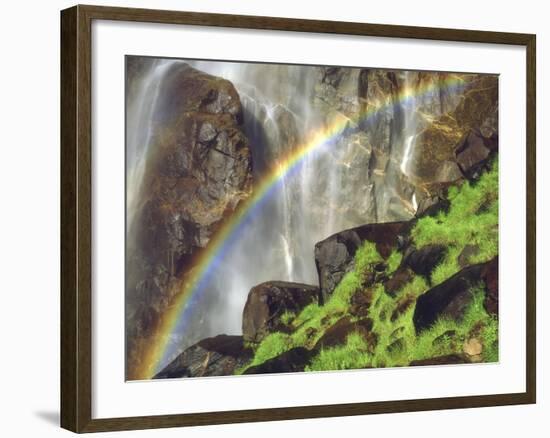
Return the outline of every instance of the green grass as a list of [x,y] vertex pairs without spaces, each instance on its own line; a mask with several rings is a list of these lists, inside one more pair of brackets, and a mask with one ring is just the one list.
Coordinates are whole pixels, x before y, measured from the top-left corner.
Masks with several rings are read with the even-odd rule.
[[397,270],[401,263],[402,259],[402,253],[396,250],[393,250],[390,255],[386,261],[387,267],[387,273],[390,274],[394,273]]
[[441,319],[428,329],[417,335],[412,320],[414,305],[393,323],[389,318],[380,318],[380,313],[385,307],[392,308],[391,299],[379,289],[376,293],[380,295],[372,309],[371,315],[374,320],[373,330],[379,339],[373,353],[369,353],[367,342],[358,334],[349,337],[345,345],[323,350],[313,359],[307,370],[312,371],[350,369],[369,367],[394,367],[407,366],[411,361],[431,358],[451,354],[461,353],[464,342],[471,337],[477,337],[483,344],[482,359],[486,362],[498,362],[498,321],[487,313],[483,307],[484,291],[477,286],[471,289],[472,300],[460,321]]
[[[307,306],[297,315],[289,313],[283,314],[281,318],[284,323],[291,326],[293,330],[292,335],[276,332],[269,335],[260,342],[256,347],[252,361],[242,371],[248,367],[260,364],[294,347],[301,346],[312,348],[323,334],[325,330],[331,326],[347,312],[352,295],[361,288],[361,282],[356,272],[352,271],[346,274],[340,282],[327,302],[322,306],[316,303],[312,303]],[[363,245],[370,248],[359,253],[356,257],[356,262],[363,263],[365,267],[368,259],[372,263],[382,258],[371,250],[373,245]]]
[[285,312],[280,320],[291,329],[291,333],[272,333],[254,346],[254,356],[250,364],[237,371],[242,372],[250,366],[258,365],[292,348],[300,346],[312,349],[325,331],[340,319],[349,315],[350,298],[359,291],[371,294],[372,299],[368,314],[373,323],[373,331],[377,340],[376,345],[368,345],[366,340],[358,333],[352,333],[346,340],[345,344],[320,351],[307,367],[306,371],[336,370],[369,367],[387,367],[406,366],[412,361],[456,353],[461,354],[464,342],[475,336],[483,345],[482,360],[486,362],[498,362],[498,320],[487,313],[483,305],[484,291],[479,287],[471,287],[472,300],[461,320],[439,319],[428,329],[417,335],[413,322],[416,299],[428,289],[446,280],[460,270],[458,258],[466,245],[476,245],[479,250],[467,263],[486,262],[498,254],[498,163],[496,159],[489,170],[475,183],[464,182],[461,186],[448,188],[450,207],[448,213],[440,213],[435,217],[424,217],[418,220],[410,234],[417,249],[430,244],[444,244],[447,248],[445,258],[432,272],[429,282],[421,276],[415,276],[392,297],[386,293],[382,283],[376,283],[367,290],[365,280],[375,264],[384,263],[388,277],[397,270],[402,261],[402,253],[395,249],[385,261],[378,252],[374,243],[366,241],[356,253],[354,269],[345,275],[324,305],[313,303],[307,306],[300,313]]
[[368,352],[368,347],[363,337],[357,333],[353,333],[348,336],[345,344],[337,347],[324,349],[317,355],[305,369],[305,371],[343,370],[348,369],[361,368],[367,366],[371,361],[371,356]]
[[370,270],[372,265],[383,261],[383,259],[376,249],[376,245],[369,241],[365,241],[360,248],[356,251],[355,258],[355,271],[358,273],[362,273]]
[[278,332],[274,332],[265,337],[256,349],[254,357],[251,363],[246,368],[260,364],[289,350],[292,346],[292,342],[289,336],[286,334]]
[[445,244],[449,249],[444,259],[431,275],[432,285],[437,285],[460,270],[458,262],[458,257],[467,245],[476,245],[480,251],[470,259],[468,263],[481,263],[489,260],[498,254],[498,163],[496,159],[491,166],[491,170],[483,174],[476,183],[465,182],[459,187],[454,186],[449,188],[448,195],[450,206],[448,213],[440,213],[434,217],[424,217],[418,220],[411,233],[415,244],[419,248],[431,244]]
[[296,316],[294,312],[286,311],[281,315],[280,320],[281,322],[286,325],[290,324],[291,322],[295,317]]

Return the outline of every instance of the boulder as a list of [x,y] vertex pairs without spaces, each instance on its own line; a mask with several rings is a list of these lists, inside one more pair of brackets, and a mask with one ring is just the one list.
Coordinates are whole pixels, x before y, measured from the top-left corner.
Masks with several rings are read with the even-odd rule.
[[327,300],[346,273],[354,268],[354,257],[357,250],[366,240],[375,243],[377,250],[382,257],[387,258],[393,249],[397,248],[407,235],[411,226],[411,222],[391,222],[370,224],[337,233],[315,245],[315,259],[321,288],[320,301],[321,305]]
[[390,320],[394,322],[402,315],[414,305],[415,301],[415,297],[410,294],[406,294],[397,300],[393,311]]
[[417,208],[416,213],[416,217],[432,216],[436,216],[439,212],[448,212],[450,206],[450,202],[445,198],[437,194],[432,196],[427,196],[420,201]]
[[292,372],[299,372],[304,371],[305,367],[309,364],[315,353],[303,347],[296,347],[285,352],[256,366],[252,366],[245,371],[244,374],[266,374]]
[[272,332],[280,329],[282,324],[280,318],[286,312],[298,313],[309,304],[318,301],[319,293],[319,288],[315,286],[304,284],[279,281],[269,281],[253,287],[249,293],[243,312],[242,326],[243,336],[246,341],[255,342],[259,342],[267,335]]
[[218,336],[202,340],[184,351],[154,377],[155,379],[189,377],[221,376],[234,374],[235,370],[243,366],[251,360],[253,353],[251,349],[245,347],[241,336],[218,335]]
[[494,277],[489,275],[489,267],[494,260],[488,262],[469,266],[460,271],[440,284],[427,291],[417,299],[413,320],[417,333],[432,326],[438,319],[443,317],[458,321],[462,318],[466,309],[472,300],[471,289],[481,283],[485,286],[486,292],[488,281]]
[[483,350],[483,346],[480,340],[476,338],[472,338],[467,340],[466,340],[463,345],[463,352],[469,357],[471,357],[480,356]]
[[350,299],[349,313],[356,317],[364,317],[368,316],[368,312],[372,302],[373,295],[371,290],[360,290],[355,292]]
[[421,249],[412,248],[408,251],[406,253],[403,259],[402,265],[409,267],[412,271],[418,275],[429,277],[433,270],[443,259],[447,250],[446,246],[437,244],[430,244],[419,248]]
[[[206,246],[214,232],[227,215],[231,214],[239,203],[248,197],[252,186],[252,155],[249,143],[244,133],[242,108],[238,93],[229,81],[200,72],[183,63],[175,63],[165,72],[158,91],[157,104],[153,112],[148,153],[139,186],[130,188],[135,192],[127,220],[126,326],[130,328],[127,333],[127,346],[128,350],[127,375],[129,379],[138,378],[139,361],[143,356],[143,346],[149,344],[159,321],[157,317],[146,324],[137,321],[144,310],[136,311],[139,305],[155,311],[146,312],[149,319],[164,313],[178,285],[186,274],[196,253]],[[143,66],[133,63],[133,77],[140,77]]]
[[499,303],[498,271],[499,273],[498,255],[485,265],[481,273],[481,276],[486,286],[486,295],[484,303],[484,306],[488,313],[494,316],[498,316]]
[[385,291],[391,296],[395,296],[397,292],[399,292],[414,276],[410,269],[409,270],[406,266],[402,266],[396,270],[389,280],[384,283]]
[[460,267],[463,268],[471,264],[470,262],[471,258],[476,256],[479,252],[480,250],[478,245],[472,244],[467,244],[463,249],[459,255],[457,261]]
[[482,168],[487,164],[492,155],[491,150],[486,144],[487,140],[479,133],[474,130],[470,130],[464,137],[455,149],[456,161],[463,175],[469,179],[476,179],[480,176]]
[[448,182],[454,182],[458,181],[463,178],[460,168],[456,162],[452,160],[445,160],[438,164],[437,169],[435,173],[435,182],[443,183]]
[[373,324],[372,320],[368,318],[361,320],[352,322],[349,317],[344,317],[327,329],[315,345],[314,350],[318,352],[322,349],[334,347],[345,344],[348,336],[353,333],[358,333],[366,340],[372,349],[374,349],[376,342],[375,336],[372,332]]

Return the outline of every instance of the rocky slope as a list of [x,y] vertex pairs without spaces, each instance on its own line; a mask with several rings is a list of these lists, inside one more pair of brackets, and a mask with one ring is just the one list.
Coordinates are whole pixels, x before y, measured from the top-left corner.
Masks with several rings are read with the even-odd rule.
[[[432,365],[497,361],[498,357],[498,166],[496,144],[473,141],[470,133],[455,144],[454,159],[472,148],[489,148],[489,154],[470,151],[471,157],[481,157],[460,168],[461,174],[453,185],[440,192],[440,196],[410,221],[369,224],[335,234],[316,245],[315,256],[320,282],[319,287],[280,282],[265,283],[252,289],[243,313],[243,337],[237,337],[245,352],[235,361],[229,353],[224,357],[233,367],[223,369],[226,374],[252,374],[375,367]],[[190,375],[188,356],[200,347],[200,343],[185,351],[155,377],[181,377]],[[217,367],[203,369],[203,375],[214,375]]]
[[[155,110],[153,146],[149,153],[138,198],[139,202],[128,225],[126,310],[128,359],[127,378],[134,378],[146,345],[150,343],[161,314],[165,311],[180,282],[192,263],[192,256],[200,249],[206,246],[212,234],[226,216],[230,215],[240,201],[247,198],[251,190],[252,174],[251,152],[248,140],[243,131],[243,119],[241,102],[233,85],[228,81],[202,73],[182,63],[174,65],[166,74],[158,92],[160,105]],[[135,76],[140,68],[146,68],[142,62],[129,70]]]
[[[470,266],[487,262],[496,254],[496,235],[492,218],[496,194],[478,204],[471,192],[491,192],[482,186],[498,150],[498,84],[496,76],[392,71],[354,68],[247,65],[234,66],[239,93],[231,82],[199,71],[180,61],[172,61],[146,75],[152,59],[130,57],[127,68],[129,97],[136,95],[144,77],[149,82],[149,93],[158,94],[146,136],[151,137],[140,186],[128,188],[135,193],[128,216],[126,316],[127,379],[137,378],[146,345],[153,345],[159,323],[212,234],[252,191],[252,181],[302,144],[307,134],[343,120],[345,127],[329,150],[299,177],[288,181],[264,212],[267,218],[255,231],[248,229],[249,243],[229,258],[239,261],[241,252],[263,263],[262,276],[256,277],[248,261],[218,270],[220,279],[239,271],[246,284],[222,281],[202,296],[200,306],[186,316],[186,329],[172,334],[170,355],[183,351],[158,377],[201,376],[282,369],[293,370],[319,367],[319,357],[353,342],[369,367],[432,360],[415,354],[408,359],[382,359],[381,346],[396,342],[390,350],[399,352],[416,334],[412,312],[416,307],[418,293],[433,289],[463,269],[480,273]],[[459,301],[438,298],[426,301],[426,309],[438,309],[445,318]],[[240,321],[230,304],[237,302],[243,312],[243,337],[223,335],[202,339],[217,333],[237,333]],[[320,284],[308,285],[265,280],[284,278],[315,283],[317,265]],[[362,264],[360,255],[373,249],[374,264]],[[445,224],[468,235],[469,242],[447,230]],[[385,332],[405,318],[409,320],[392,335]],[[375,308],[391,317],[382,324]],[[446,355],[455,358],[464,354],[455,349]],[[495,307],[499,294],[488,292]],[[432,316],[415,318],[430,325]],[[314,246],[319,239],[348,227]],[[489,236],[483,242],[476,226]],[[245,292],[256,283],[244,304]],[[415,143],[409,158],[406,146]],[[459,277],[452,289],[464,283]],[[163,79],[155,86],[155,77]]]

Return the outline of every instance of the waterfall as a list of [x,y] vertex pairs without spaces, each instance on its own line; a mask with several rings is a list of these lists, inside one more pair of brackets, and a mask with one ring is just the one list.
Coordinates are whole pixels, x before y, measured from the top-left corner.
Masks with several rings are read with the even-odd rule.
[[173,64],[180,61],[156,59],[150,63],[148,71],[138,80],[136,89],[131,92],[127,93],[126,114],[126,165],[127,173],[126,178],[127,214],[126,218],[129,231],[138,200],[146,164],[147,155],[153,139],[155,124],[155,115],[162,81],[166,73]]
[[[241,237],[226,258],[227,262],[219,269],[213,282],[220,285],[219,298],[214,305],[216,309],[207,310],[219,316],[209,327],[210,334],[225,333],[240,334],[242,310],[251,287],[264,281],[277,280],[317,283],[317,275],[313,251],[316,242],[328,236],[327,230],[317,224],[311,213],[311,181],[319,180],[319,168],[312,163],[305,162],[298,174],[284,177],[277,192],[267,200],[261,213],[255,217],[246,234]],[[271,66],[235,63],[202,62],[189,62],[194,68],[230,80],[236,88],[243,104],[245,131],[251,143],[255,175],[259,177],[263,171],[269,169],[278,158],[282,158],[301,143],[312,131],[321,127],[320,116],[311,106],[317,74],[313,68],[293,66]],[[338,230],[336,224],[332,232]]]
[[[240,334],[244,305],[251,287],[266,281],[279,280],[317,284],[318,280],[314,257],[314,247],[316,243],[339,231],[376,220],[379,209],[387,209],[399,180],[390,176],[400,173],[407,178],[412,169],[417,126],[415,100],[412,96],[412,77],[404,73],[403,85],[411,96],[400,103],[403,116],[400,132],[393,134],[402,147],[396,147],[398,158],[392,156],[386,169],[376,177],[379,188],[371,205],[370,193],[375,185],[369,166],[372,152],[368,135],[350,121],[350,128],[331,141],[330,147],[313,157],[306,157],[297,172],[283,178],[280,189],[267,199],[261,212],[253,218],[246,231],[233,245],[210,280],[209,289],[197,301],[185,333],[173,333],[173,354],[203,338],[220,334]],[[302,143],[314,132],[333,122],[335,117],[348,117],[340,111],[335,112],[317,96],[320,79],[319,67],[199,61],[184,61],[196,69],[232,81],[239,95],[244,109],[244,129],[251,146],[255,179],[260,177],[272,165]],[[128,218],[136,201],[148,149],[152,142],[159,86],[166,71],[176,60],[154,62],[138,83],[138,90],[128,102],[128,133],[127,145],[128,167]],[[352,95],[344,103],[353,106],[359,97]],[[411,216],[404,210],[396,218],[407,219]],[[410,205],[416,206],[416,197],[404,200]]]
[[403,135],[402,133],[403,149],[400,167],[401,172],[408,177],[412,171],[411,166],[411,161],[413,157],[414,145],[416,137],[417,119],[417,110],[418,103],[414,93],[414,86],[412,82],[412,76],[416,73],[408,71],[403,72],[404,79],[403,83],[405,99],[404,98],[402,103],[403,119]]

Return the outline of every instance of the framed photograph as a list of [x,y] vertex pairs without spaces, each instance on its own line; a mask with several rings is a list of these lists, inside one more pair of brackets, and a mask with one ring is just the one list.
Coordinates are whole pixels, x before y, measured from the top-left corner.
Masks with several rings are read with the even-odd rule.
[[61,13],[61,217],[61,426],[76,432],[103,431],[536,403],[535,330],[535,35],[75,5]]

